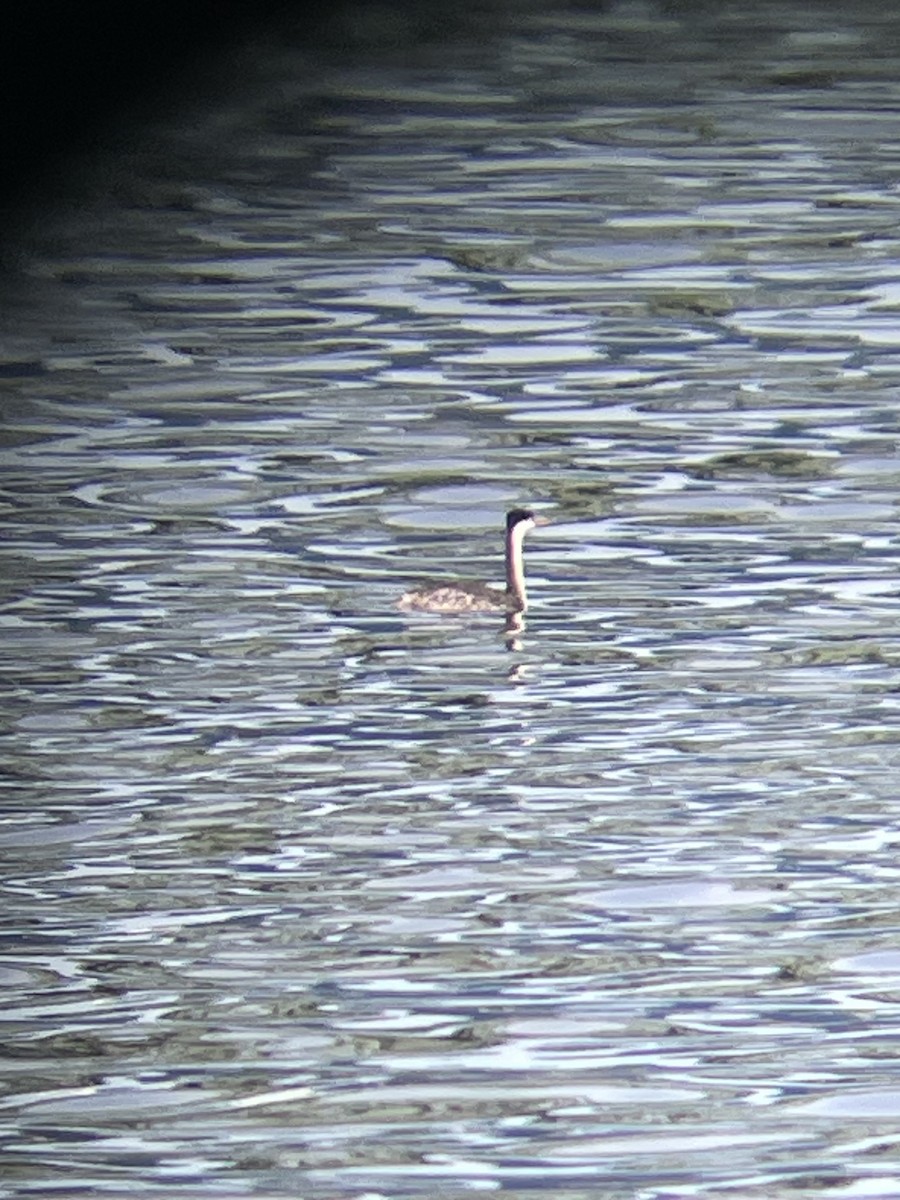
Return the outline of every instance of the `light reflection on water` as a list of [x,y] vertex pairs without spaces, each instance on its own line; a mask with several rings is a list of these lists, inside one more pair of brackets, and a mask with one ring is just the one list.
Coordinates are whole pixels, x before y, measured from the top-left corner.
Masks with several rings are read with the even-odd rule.
[[[897,645],[896,174],[897,40],[889,16],[771,8],[751,29],[733,6],[697,17],[626,6],[526,13],[487,50],[461,35],[436,55],[419,46],[404,64],[316,70],[317,105],[294,101],[306,63],[290,46],[255,62],[258,71],[196,171],[197,132],[172,130],[166,168],[146,149],[124,168],[114,195],[61,218],[7,291],[3,324],[6,566],[3,573],[4,885],[7,1093],[0,1105],[10,1195],[165,1190],[170,1194],[455,1196],[475,1189],[566,1196],[637,1195],[893,1194],[896,1113]],[[503,509],[527,501],[553,519],[527,543],[532,608],[514,651],[496,619],[399,614],[392,602],[414,579],[437,575],[498,579]]]

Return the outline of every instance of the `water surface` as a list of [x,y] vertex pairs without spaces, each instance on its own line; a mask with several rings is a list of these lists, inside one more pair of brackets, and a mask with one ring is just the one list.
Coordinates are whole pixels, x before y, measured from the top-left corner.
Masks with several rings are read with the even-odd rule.
[[[455,1197],[475,1191],[554,1197],[897,1195],[898,817],[898,378],[900,33],[881,7],[614,4],[594,10],[552,5],[429,40],[316,61],[290,36],[247,50],[243,80],[97,166],[76,203],[42,219],[4,285],[0,372],[4,389],[3,750],[4,1195]],[[503,510],[528,503],[552,519],[527,542],[532,609],[514,648],[497,621],[398,613],[393,599],[422,576],[499,578]]]

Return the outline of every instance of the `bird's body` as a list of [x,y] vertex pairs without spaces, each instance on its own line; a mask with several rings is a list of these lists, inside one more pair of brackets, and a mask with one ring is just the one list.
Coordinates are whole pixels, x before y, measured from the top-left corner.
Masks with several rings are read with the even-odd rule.
[[401,596],[397,602],[400,608],[409,611],[452,612],[508,612],[510,607],[505,591],[472,581],[459,581],[453,583],[434,581],[425,583]]
[[527,606],[522,551],[523,536],[537,523],[534,513],[528,510],[517,509],[507,513],[505,550],[506,568],[506,591],[475,581],[439,581],[425,584],[402,595],[397,602],[399,607],[406,611],[421,611],[445,613],[524,612]]

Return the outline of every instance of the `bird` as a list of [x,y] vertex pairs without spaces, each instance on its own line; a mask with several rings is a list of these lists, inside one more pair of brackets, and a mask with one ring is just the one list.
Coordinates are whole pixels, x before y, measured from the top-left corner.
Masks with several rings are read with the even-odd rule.
[[396,602],[401,610],[443,613],[468,613],[491,612],[524,613],[527,607],[527,595],[524,575],[523,554],[523,541],[525,534],[543,521],[532,510],[517,508],[506,513],[505,549],[506,581],[505,592],[476,581],[444,582],[439,581],[424,584],[403,594]]

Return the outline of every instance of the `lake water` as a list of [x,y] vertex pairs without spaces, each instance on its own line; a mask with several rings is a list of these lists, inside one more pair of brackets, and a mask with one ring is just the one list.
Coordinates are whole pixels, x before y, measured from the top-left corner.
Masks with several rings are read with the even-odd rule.
[[[900,26],[888,5],[621,3],[577,9],[557,1],[460,19],[439,36],[412,23],[348,29],[350,48],[317,54],[287,30],[255,46],[180,112],[99,155],[68,202],[39,218],[2,284],[3,496],[3,1075],[3,1196],[298,1197],[333,1200],[470,1195],[588,1198],[900,1196],[900,548]],[[504,510],[527,503],[551,520],[526,543],[532,606],[516,639],[496,619],[398,613],[393,600],[422,577],[499,579]]]

